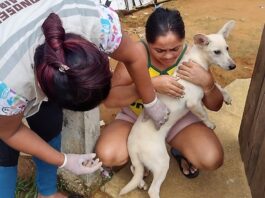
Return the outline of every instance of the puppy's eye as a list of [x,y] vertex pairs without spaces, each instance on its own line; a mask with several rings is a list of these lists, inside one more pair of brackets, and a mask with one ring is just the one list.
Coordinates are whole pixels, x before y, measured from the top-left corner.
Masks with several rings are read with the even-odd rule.
[[226,51],[229,51],[229,47],[225,48],[228,50]]
[[216,50],[213,52],[217,55],[221,54],[221,51],[220,50]]

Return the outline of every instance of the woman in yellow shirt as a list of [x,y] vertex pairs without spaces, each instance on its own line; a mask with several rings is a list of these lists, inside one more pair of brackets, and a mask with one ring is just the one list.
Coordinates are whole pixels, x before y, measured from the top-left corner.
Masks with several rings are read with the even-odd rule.
[[[183,88],[172,75],[174,70],[178,67],[179,77],[182,78],[202,87],[205,93],[203,100],[204,105],[210,110],[217,111],[221,108],[223,102],[223,98],[220,92],[214,85],[214,81],[211,73],[205,70],[197,64],[192,62],[179,64],[183,56],[188,50],[187,44],[185,42],[185,30],[183,21],[180,13],[176,10],[172,10],[161,8],[157,8],[150,16],[147,21],[146,28],[146,42],[138,42],[141,53],[146,53],[147,65],[156,92],[174,97],[180,97],[186,93]],[[121,111],[113,122],[104,129],[98,141],[96,148],[97,154],[104,165],[110,167],[124,165],[128,160],[127,139],[133,124],[142,110],[143,106],[135,87],[124,65],[119,63],[114,73],[112,80],[112,88],[109,95],[105,101],[105,105],[109,107],[122,107]],[[181,170],[184,175],[189,178],[197,177],[199,169],[210,170],[216,169],[222,165],[223,159],[223,149],[217,137],[213,131],[204,125],[196,116],[189,112],[172,127],[167,137],[167,143],[172,147],[171,152],[178,162]]]

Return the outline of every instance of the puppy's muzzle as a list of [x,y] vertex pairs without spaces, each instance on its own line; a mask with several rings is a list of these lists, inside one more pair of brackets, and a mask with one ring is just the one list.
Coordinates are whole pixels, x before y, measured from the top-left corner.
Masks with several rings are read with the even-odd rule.
[[229,67],[229,70],[232,70],[236,68],[236,65],[235,64],[231,64]]

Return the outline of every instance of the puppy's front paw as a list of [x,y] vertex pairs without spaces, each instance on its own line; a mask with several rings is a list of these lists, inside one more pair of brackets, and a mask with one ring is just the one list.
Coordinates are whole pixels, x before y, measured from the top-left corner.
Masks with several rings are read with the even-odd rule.
[[232,99],[228,92],[224,89],[221,89],[221,90],[225,104],[230,105],[232,104]]
[[221,92],[222,93],[225,104],[230,105],[232,104],[232,99],[229,94],[228,91],[223,88],[218,84],[217,83],[215,84],[217,87]]
[[231,105],[232,103],[232,98],[228,95],[224,95],[224,101],[226,105]]

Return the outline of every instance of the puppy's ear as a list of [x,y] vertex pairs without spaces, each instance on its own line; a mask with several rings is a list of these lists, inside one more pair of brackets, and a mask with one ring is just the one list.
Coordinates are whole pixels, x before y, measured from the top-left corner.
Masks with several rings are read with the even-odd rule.
[[198,45],[202,47],[202,46],[206,46],[208,45],[210,41],[208,37],[206,35],[202,34],[197,34],[193,37],[194,41],[194,44]]
[[224,23],[224,26],[218,31],[217,35],[218,34],[224,35],[223,36],[225,39],[229,36],[230,32],[233,28],[235,25],[235,21],[233,20],[228,21],[225,25]]

